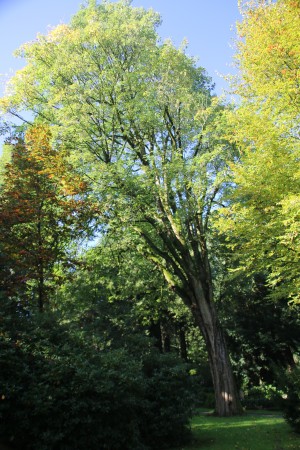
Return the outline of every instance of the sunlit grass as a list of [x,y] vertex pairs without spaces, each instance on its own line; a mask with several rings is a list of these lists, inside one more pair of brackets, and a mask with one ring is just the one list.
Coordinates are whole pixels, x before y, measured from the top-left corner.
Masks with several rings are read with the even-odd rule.
[[179,448],[185,450],[300,450],[300,436],[294,434],[279,413],[275,412],[249,412],[242,417],[220,418],[204,414],[197,415],[192,421],[193,443],[189,446]]

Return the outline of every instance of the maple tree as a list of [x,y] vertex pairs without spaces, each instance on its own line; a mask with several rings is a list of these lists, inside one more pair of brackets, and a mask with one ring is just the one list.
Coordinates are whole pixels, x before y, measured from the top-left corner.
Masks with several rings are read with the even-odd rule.
[[32,297],[37,300],[39,310],[43,312],[50,287],[50,281],[54,281],[57,277],[54,270],[55,263],[60,262],[71,264],[68,253],[68,247],[71,241],[84,235],[87,229],[86,225],[93,217],[93,206],[86,198],[88,186],[67,162],[66,156],[62,150],[58,151],[51,146],[50,142],[51,134],[48,126],[37,125],[28,129],[25,136],[25,143],[22,138],[18,138],[11,142],[11,162],[5,165],[4,181],[0,194],[0,208],[1,246],[3,265],[7,268],[6,273],[2,281],[6,291],[22,298],[22,294],[32,305]]

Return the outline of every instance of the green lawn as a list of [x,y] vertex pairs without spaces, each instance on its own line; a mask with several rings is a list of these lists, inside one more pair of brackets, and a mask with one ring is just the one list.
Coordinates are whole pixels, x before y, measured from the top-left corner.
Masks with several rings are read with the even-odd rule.
[[259,412],[255,411],[246,413],[243,417],[223,418],[209,416],[202,412],[192,420],[192,427],[194,439],[190,446],[180,447],[183,450],[300,450],[300,435],[295,435],[278,412]]

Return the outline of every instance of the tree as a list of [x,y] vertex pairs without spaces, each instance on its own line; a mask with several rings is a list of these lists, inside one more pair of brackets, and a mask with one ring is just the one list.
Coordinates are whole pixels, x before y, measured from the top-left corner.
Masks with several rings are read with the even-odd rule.
[[234,188],[230,207],[223,211],[223,219],[220,223],[220,229],[227,233],[232,247],[240,261],[240,269],[249,273],[264,271],[276,298],[287,298],[292,301],[299,301],[300,280],[299,275],[300,243],[299,213],[300,209],[299,135],[299,114],[300,108],[299,97],[300,33],[300,5],[298,1],[278,0],[277,2],[269,1],[247,2],[242,10],[243,20],[239,27],[240,39],[236,57],[240,75],[233,86],[241,101],[232,117],[233,137],[240,149],[240,158],[232,168]]
[[[136,252],[136,247],[141,244],[140,239],[122,231],[122,233],[110,232],[100,238],[96,245],[81,254],[80,263],[80,269],[56,291],[55,296],[57,306],[69,322],[78,322],[94,335],[99,333],[106,336],[112,349],[114,340],[120,347],[120,343],[116,337],[117,333],[125,348],[132,341],[136,341],[136,336],[142,333],[149,335],[160,352],[172,352],[191,362],[196,358],[204,360],[207,366],[207,355],[205,351],[200,352],[199,348],[202,341],[199,331],[194,322],[189,310],[183,303],[165,284],[161,272],[153,265],[149,267],[149,263],[140,253]],[[141,350],[137,347],[137,354]]]
[[63,262],[67,265],[71,263],[68,247],[73,239],[78,239],[80,234],[84,235],[87,222],[93,218],[93,205],[85,198],[88,191],[87,183],[82,181],[81,177],[69,172],[70,164],[66,164],[64,152],[58,152],[50,146],[50,131],[48,126],[39,125],[31,128],[26,133],[25,142],[18,138],[11,146],[11,162],[5,165],[4,181],[0,194],[0,207],[1,247],[3,263],[7,270],[2,273],[2,285],[10,295],[18,294],[19,298],[23,297],[32,304],[30,297],[36,299],[40,311],[44,310],[51,284],[58,277],[54,270],[55,263]]
[[243,389],[265,385],[278,385],[278,369],[283,370],[292,369],[298,357],[299,345],[299,306],[290,307],[285,299],[275,301],[269,298],[270,288],[266,287],[265,277],[259,273],[252,277],[240,276],[236,278],[234,284],[230,278],[225,281],[220,304],[220,313],[226,325],[226,331],[229,336],[228,343],[231,352],[231,356],[238,370],[242,383]]
[[2,185],[4,180],[3,181],[3,176],[5,172],[5,168],[6,164],[10,162],[11,154],[11,148],[9,145],[5,144],[2,148],[2,152],[0,158],[0,185]]
[[9,96],[2,101],[3,106],[13,114],[18,109],[29,109],[43,120],[51,123],[55,139],[69,144],[80,161],[81,167],[95,182],[95,191],[101,200],[102,220],[127,228],[144,240],[138,250],[160,268],[169,286],[191,310],[205,340],[215,389],[216,411],[220,416],[241,413],[241,408],[224,337],[216,311],[209,257],[213,242],[208,245],[209,229],[211,213],[221,194],[227,167],[224,161],[231,157],[232,147],[222,137],[223,110],[211,96],[212,84],[202,68],[196,67],[194,60],[186,56],[184,44],[178,51],[169,40],[161,45],[156,30],[161,18],[155,12],[131,7],[129,0],[115,3],[103,2],[100,6],[91,0],[73,19],[70,25],[60,25],[46,36],[39,36],[35,43],[25,44],[18,53],[28,60],[28,65],[13,78]]

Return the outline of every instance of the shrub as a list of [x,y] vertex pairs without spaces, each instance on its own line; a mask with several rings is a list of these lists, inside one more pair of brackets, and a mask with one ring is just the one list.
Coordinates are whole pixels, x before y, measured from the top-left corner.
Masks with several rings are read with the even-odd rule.
[[295,367],[291,372],[287,373],[286,378],[286,382],[287,394],[286,399],[282,402],[284,416],[287,422],[288,422],[295,432],[300,433],[300,367]]
[[208,364],[201,363],[197,365],[193,364],[191,365],[190,374],[191,372],[194,388],[196,408],[203,408],[214,409],[215,405],[215,396],[214,391],[213,384]]
[[19,318],[23,324],[17,333],[5,327],[5,321],[0,324],[0,442],[25,450],[114,450],[121,449],[140,450],[152,448],[162,448],[188,437],[188,429],[192,400],[190,378],[185,366],[174,357],[161,355],[148,346],[135,356],[124,348],[101,351],[94,347],[91,340],[84,341],[69,333],[67,327],[58,324],[53,316],[44,314],[42,318]]
[[66,342],[55,348],[51,347],[44,335],[44,341],[26,342],[25,338],[15,349],[15,343],[10,342],[2,343],[0,352],[2,364],[5,360],[5,371],[0,374],[2,400],[0,404],[0,414],[1,418],[0,435],[3,442],[12,443],[18,448],[34,450],[105,449],[134,449],[139,441],[138,412],[144,396],[144,384],[140,363],[130,358],[125,350],[115,350],[108,353],[89,355],[86,349],[76,348],[76,343]]
[[254,386],[246,390],[245,395],[242,401],[243,406],[244,406],[248,409],[279,409],[282,397],[284,392],[276,386],[269,384],[263,383],[258,386]]
[[188,373],[187,366],[171,354],[160,355],[159,353],[151,353],[144,361],[144,365],[143,369],[146,383],[145,403],[142,412],[143,418],[141,424],[141,434],[144,442],[151,448],[157,449],[174,445],[179,445],[188,442],[191,436],[189,425],[190,419],[192,417],[194,402],[194,392],[192,378]]

